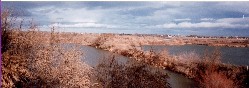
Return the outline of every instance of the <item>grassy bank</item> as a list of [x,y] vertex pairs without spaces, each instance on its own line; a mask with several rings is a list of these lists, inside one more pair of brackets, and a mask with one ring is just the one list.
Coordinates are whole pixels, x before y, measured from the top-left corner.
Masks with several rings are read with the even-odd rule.
[[244,66],[240,66],[225,64],[220,62],[221,56],[219,50],[211,51],[206,51],[203,56],[204,57],[200,57],[195,54],[188,53],[184,55],[173,56],[168,54],[167,50],[160,52],[162,53],[157,53],[151,50],[150,52],[146,52],[142,51],[140,45],[141,47],[140,41],[124,40],[120,39],[120,42],[116,42],[108,43],[114,40],[115,36],[116,35],[104,35],[104,33],[101,37],[97,38],[96,39],[91,45],[101,49],[107,50],[116,53],[132,58],[138,61],[143,61],[148,64],[153,66],[162,68],[170,70],[184,75],[195,80],[196,81],[200,84],[200,87],[214,88],[223,87],[234,88],[238,87],[240,88],[244,88],[248,87],[248,81],[249,77],[247,68]]

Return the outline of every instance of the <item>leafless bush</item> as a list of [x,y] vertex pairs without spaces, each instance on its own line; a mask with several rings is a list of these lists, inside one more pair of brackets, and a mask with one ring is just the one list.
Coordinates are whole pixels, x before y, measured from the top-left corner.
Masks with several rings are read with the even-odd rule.
[[196,72],[197,71],[198,71],[196,75],[200,75],[195,77],[201,77],[198,80],[200,83],[202,87],[207,88],[235,88],[237,87],[235,83],[236,83],[236,80],[233,80],[233,78],[226,74],[230,72],[228,67],[223,67],[221,61],[220,62],[221,56],[221,55],[220,51],[216,48],[212,53],[209,53],[206,51],[203,57],[203,61],[198,64]]
[[[22,27],[18,27],[11,25],[14,22],[10,16],[10,11],[6,10],[1,13],[1,22],[3,31],[2,34],[2,40],[3,38],[2,45],[3,45],[2,52],[3,56],[2,57],[2,70],[3,74],[2,78],[3,84],[2,82],[2,87],[6,88],[15,87],[90,87],[90,80],[91,68],[87,65],[82,62],[80,57],[83,54],[75,47],[66,48],[65,45],[62,45],[59,38],[59,33],[53,32],[54,28],[52,28],[51,34],[48,34],[50,38],[48,42],[41,33],[36,29],[38,29],[34,24],[30,24],[29,30],[23,30]],[[17,24],[19,23],[14,23]]]
[[[63,47],[56,45],[53,46],[50,46],[51,47],[53,47],[48,49],[45,48],[38,51],[34,61],[32,62],[36,64],[32,64],[32,72],[36,73],[36,77],[40,77],[41,82],[42,81],[46,81],[47,82],[46,85],[42,84],[40,85],[43,86],[54,87],[52,86],[61,87],[89,87],[90,85],[90,77],[91,71],[90,67],[81,61],[79,56],[81,56],[81,52],[75,48],[70,47],[70,49],[64,49]],[[47,46],[44,47],[50,47],[48,46]]]
[[103,48],[101,49],[106,48],[108,47],[101,46],[107,41],[107,40],[113,37],[113,34],[101,34],[98,38],[94,40],[92,44],[89,45],[92,46],[99,48]]
[[158,69],[153,71],[152,69],[156,69],[149,66],[145,63],[142,60],[141,62],[131,61],[124,64],[120,64],[114,56],[113,56],[109,58],[105,58],[98,66],[96,70],[98,79],[96,79],[100,82],[100,86],[104,87],[105,88],[136,88],[151,88],[155,87],[158,88],[162,88],[169,87],[169,85],[167,82],[166,78],[168,77],[167,74],[159,70]]

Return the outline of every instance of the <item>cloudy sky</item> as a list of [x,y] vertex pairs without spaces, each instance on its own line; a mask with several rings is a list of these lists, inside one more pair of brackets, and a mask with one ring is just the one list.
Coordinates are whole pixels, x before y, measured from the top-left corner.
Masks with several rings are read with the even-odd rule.
[[193,34],[200,35],[223,36],[249,36],[249,2],[157,2],[91,2],[57,2],[2,2],[2,6],[6,7],[10,7],[22,12],[21,17],[27,19],[34,19],[38,23],[42,30],[49,30],[49,27],[53,26],[57,27],[61,31],[79,32],[102,33],[135,33],[158,34],[172,34],[189,35]]

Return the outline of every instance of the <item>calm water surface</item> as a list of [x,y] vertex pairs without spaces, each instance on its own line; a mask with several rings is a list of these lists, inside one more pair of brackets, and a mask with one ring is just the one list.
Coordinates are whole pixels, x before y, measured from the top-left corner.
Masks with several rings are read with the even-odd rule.
[[[196,45],[176,45],[172,46],[160,45],[145,45],[147,46],[142,46],[142,50],[147,51],[151,50],[151,49],[157,52],[158,52],[165,49],[168,50],[171,55],[175,55],[183,53],[192,52],[196,53],[199,56],[203,56],[205,51],[211,52],[216,48],[212,46]],[[249,65],[249,49],[248,47],[242,48],[244,47],[217,47],[217,48],[221,53],[222,62],[231,64],[240,65]]]
[[[99,63],[101,58],[108,57],[112,55],[113,53],[106,51],[94,48],[95,47],[85,46],[81,46],[80,48],[83,52],[84,53],[84,57],[82,58],[85,62],[91,66],[95,67]],[[169,76],[168,81],[171,87],[174,88],[191,88],[195,87],[195,82],[194,82],[191,80],[187,78],[182,75],[169,71],[165,70]],[[116,55],[116,56],[120,61],[125,63],[126,60],[124,60],[129,58],[120,55]]]

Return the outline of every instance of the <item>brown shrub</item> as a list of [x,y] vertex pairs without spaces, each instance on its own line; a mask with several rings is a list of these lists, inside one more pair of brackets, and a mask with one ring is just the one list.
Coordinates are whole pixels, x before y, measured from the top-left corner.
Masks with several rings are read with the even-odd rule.
[[168,77],[166,73],[164,73],[158,69],[153,71],[153,69],[157,69],[149,66],[143,62],[129,61],[125,64],[127,65],[121,64],[120,64],[114,56],[110,58],[105,58],[98,66],[96,70],[97,74],[97,81],[99,81],[101,86],[105,88],[136,88],[151,88],[155,87],[158,88],[162,88],[169,87],[169,85],[167,82],[166,78]]
[[2,80],[3,82],[1,87],[7,88],[14,87],[90,87],[90,75],[91,71],[90,67],[83,63],[80,58],[81,53],[76,47],[72,47],[66,48],[65,45],[61,45],[59,33],[54,32],[54,28],[53,27],[51,33],[48,37],[50,38],[48,42],[41,33],[37,29],[36,25],[31,24],[28,30],[22,30],[22,27],[18,27],[11,25],[16,21],[6,20],[13,18],[9,16],[10,12],[8,10],[1,12],[1,24],[3,24],[2,29],[3,29],[2,36],[3,41],[2,42],[3,47],[1,51],[3,55],[2,58],[2,74],[3,72]]
[[227,73],[229,73],[229,70],[224,68],[222,70],[222,64],[220,60],[221,59],[221,55],[220,51],[216,48],[212,53],[205,52],[205,53],[203,61],[199,63],[197,67],[198,70],[197,75],[201,75],[195,77],[200,77],[198,81],[199,81],[202,87],[207,88],[236,88],[237,86],[235,85],[236,81],[237,80],[233,80],[233,78],[228,76]]
[[203,78],[203,82],[201,83],[204,88],[236,88],[234,84],[234,81],[228,78],[227,77],[227,76],[222,73],[214,72],[210,72],[208,73],[209,72],[205,73],[206,74],[202,76],[204,76]]
[[89,45],[95,47],[103,49],[105,49],[109,47],[107,46],[108,47],[102,46],[108,39],[113,38],[113,34],[101,34],[98,38],[97,36],[97,40],[96,38],[92,43],[92,44]]

